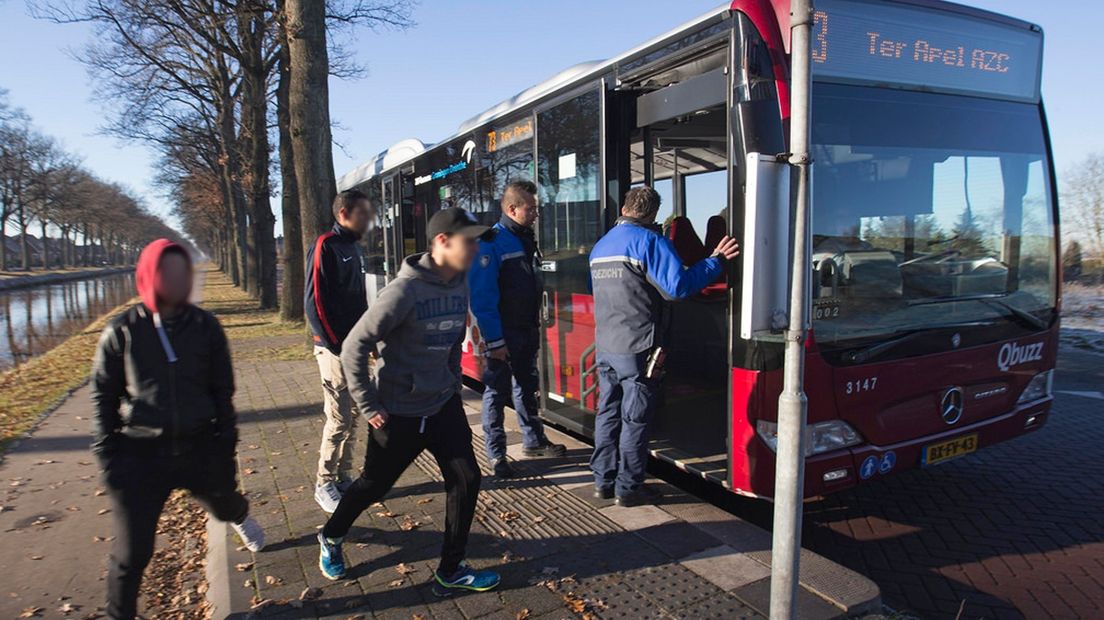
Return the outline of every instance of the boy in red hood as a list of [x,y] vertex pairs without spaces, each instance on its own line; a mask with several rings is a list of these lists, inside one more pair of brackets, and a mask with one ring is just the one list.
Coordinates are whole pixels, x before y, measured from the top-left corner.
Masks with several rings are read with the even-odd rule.
[[94,414],[94,453],[98,456],[113,506],[115,538],[109,561],[107,609],[108,618],[134,619],[142,574],[153,554],[158,519],[171,491],[183,487],[218,520],[229,522],[248,548],[258,552],[264,545],[262,528],[250,517],[247,499],[237,490],[235,454],[237,438],[236,417],[232,402],[234,386],[230,354],[225,334],[213,315],[189,303],[194,273],[186,249],[166,239],[158,239],[143,249],[136,267],[136,285],[142,301],[111,320],[103,332],[96,352],[91,379]]

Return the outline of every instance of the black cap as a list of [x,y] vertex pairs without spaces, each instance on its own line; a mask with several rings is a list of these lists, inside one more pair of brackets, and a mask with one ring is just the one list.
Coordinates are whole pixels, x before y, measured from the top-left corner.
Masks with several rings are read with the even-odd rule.
[[427,226],[427,237],[430,244],[438,234],[459,234],[469,238],[490,241],[495,237],[495,231],[490,227],[481,225],[474,215],[464,209],[452,207],[440,210],[431,217]]

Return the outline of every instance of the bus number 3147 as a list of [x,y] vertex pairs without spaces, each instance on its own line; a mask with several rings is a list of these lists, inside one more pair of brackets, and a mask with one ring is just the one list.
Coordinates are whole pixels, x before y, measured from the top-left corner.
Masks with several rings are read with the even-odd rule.
[[845,393],[849,395],[859,393],[873,391],[875,388],[879,377],[873,376],[875,377],[870,377],[847,381],[845,385]]

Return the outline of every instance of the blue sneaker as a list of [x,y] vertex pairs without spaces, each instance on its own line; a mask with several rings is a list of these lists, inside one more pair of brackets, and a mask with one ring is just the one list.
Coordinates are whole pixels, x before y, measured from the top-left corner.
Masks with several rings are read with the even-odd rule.
[[320,530],[317,537],[320,544],[320,551],[319,566],[322,573],[327,579],[334,580],[338,580],[346,577],[346,567],[341,546],[343,539],[330,539],[325,537]]
[[466,590],[482,592],[495,588],[500,582],[500,574],[490,570],[477,570],[472,568],[465,562],[461,562],[459,569],[453,575],[445,576],[438,570],[434,572],[434,576],[437,588],[434,589],[441,595],[447,595],[456,590]]

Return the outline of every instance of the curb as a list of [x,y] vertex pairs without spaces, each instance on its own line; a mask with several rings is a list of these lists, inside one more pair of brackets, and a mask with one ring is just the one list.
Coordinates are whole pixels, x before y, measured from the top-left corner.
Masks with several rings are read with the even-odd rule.
[[250,553],[237,551],[230,538],[227,524],[207,515],[207,549],[205,573],[208,586],[206,598],[212,620],[236,619],[246,618],[248,614],[239,610],[250,610],[252,603],[250,596],[252,590],[233,586],[230,579],[235,573],[234,564],[253,561]]
[[62,273],[21,276],[0,280],[0,291],[6,291],[48,284],[52,284],[75,280],[91,279],[135,271],[133,267],[119,267],[108,269],[96,269]]

